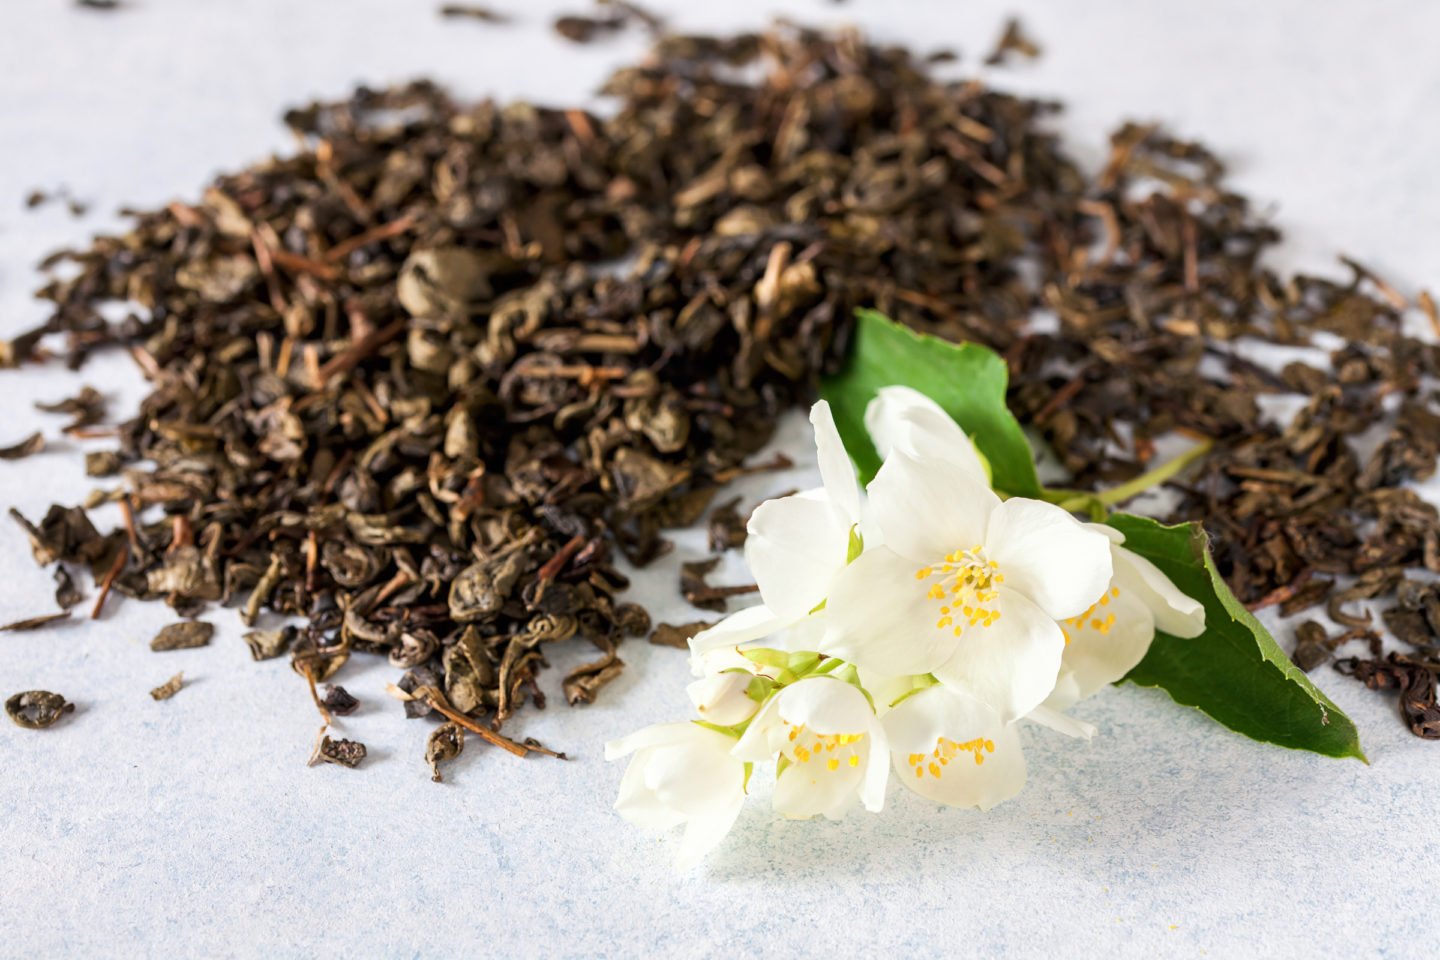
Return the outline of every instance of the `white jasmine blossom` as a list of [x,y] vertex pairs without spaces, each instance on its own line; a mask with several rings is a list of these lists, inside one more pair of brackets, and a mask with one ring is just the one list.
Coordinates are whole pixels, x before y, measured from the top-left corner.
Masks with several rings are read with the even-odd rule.
[[869,487],[869,521],[885,545],[865,552],[837,576],[827,607],[829,626],[823,651],[882,674],[934,674],[940,681],[973,695],[996,710],[1007,723],[1030,712],[1052,693],[1066,642],[1057,620],[1078,616],[1099,599],[1113,575],[1108,540],[1052,504],[1017,497],[1003,502],[969,470],[944,460],[920,460],[896,448]]
[[1086,524],[1088,528],[1109,538],[1114,577],[1103,595],[1087,610],[1060,623],[1066,639],[1059,679],[1045,705],[1062,711],[1127,675],[1147,654],[1157,628],[1176,637],[1193,638],[1205,631],[1205,612],[1201,603],[1181,592],[1152,562],[1121,546],[1125,538],[1119,531],[1102,524]]
[[[820,400],[810,412],[823,486],[759,504],[748,521],[745,557],[760,592],[762,604],[736,612],[691,639],[691,651],[697,657],[709,650],[736,646],[761,639],[808,618],[826,600],[836,575],[845,567],[850,551],[852,532],[860,519],[860,490],[828,403]],[[697,673],[702,670],[699,661],[691,658]]]
[[884,730],[864,694],[853,685],[829,676],[812,676],[783,688],[763,706],[733,750],[734,757],[746,762],[765,762],[779,754],[783,759],[775,786],[774,809],[787,818],[807,818],[819,815],[839,820],[858,803],[874,813],[882,809],[889,766],[889,751]]
[[985,703],[961,691],[937,684],[905,698],[885,715],[883,723],[890,742],[896,774],[906,787],[927,798],[947,805],[987,810],[1019,793],[1025,783],[1026,767],[1016,725],[1002,723],[999,713]]
[[724,838],[732,827],[745,798],[746,765],[731,754],[736,738],[687,722],[652,726],[605,745],[605,756],[608,761],[634,754],[622,779],[615,809],[628,821],[647,832],[660,834],[682,824],[685,829],[677,851],[677,868],[684,870],[695,865]]

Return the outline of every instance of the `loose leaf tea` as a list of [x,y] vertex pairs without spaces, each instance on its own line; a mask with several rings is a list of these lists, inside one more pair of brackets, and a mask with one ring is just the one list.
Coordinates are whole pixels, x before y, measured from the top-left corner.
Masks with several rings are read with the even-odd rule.
[[150,641],[150,648],[156,652],[195,648],[208,645],[214,631],[213,625],[205,622],[187,621],[166,626]]
[[356,768],[365,758],[367,753],[365,744],[345,739],[333,739],[323,733],[307,764],[313,766],[320,763],[329,763],[341,765],[350,768]]
[[0,448],[0,460],[19,460],[34,455],[45,448],[45,440],[42,433],[36,432],[23,440],[9,446]]
[[433,783],[444,782],[440,764],[451,762],[457,758],[463,751],[465,743],[465,729],[454,722],[447,722],[435,728],[428,737],[425,756],[426,762],[431,766]]
[[324,708],[331,714],[339,716],[347,716],[352,714],[359,708],[360,702],[342,686],[334,685],[325,685],[326,692],[321,701]]
[[71,614],[67,609],[56,613],[45,614],[16,621],[0,626],[0,632],[23,632],[41,628],[50,624],[68,619]]
[[[41,359],[50,334],[74,368],[95,350],[122,345],[137,361],[151,392],[120,426],[115,461],[94,461],[96,472],[123,475],[127,527],[101,536],[80,508],[53,508],[37,526],[18,516],[39,563],[87,564],[106,593],[165,602],[187,617],[216,602],[239,607],[257,660],[291,650],[297,676],[312,690],[356,655],[383,655],[397,668],[406,716],[441,716],[519,756],[536,749],[495,732],[526,703],[539,705],[548,644],[589,641],[603,656],[568,684],[567,699],[586,700],[620,669],[617,643],[650,632],[644,612],[617,599],[627,585],[614,554],[642,567],[671,548],[664,530],[700,521],[724,483],[749,471],[780,417],[846,364],[858,307],[872,307],[935,341],[978,341],[1005,359],[981,372],[1021,422],[1044,437],[1081,491],[1141,475],[1165,435],[1204,437],[1214,452],[1179,494],[1175,518],[1207,525],[1219,573],[1247,605],[1350,605],[1392,599],[1407,570],[1440,570],[1440,520],[1401,484],[1434,470],[1435,407],[1422,382],[1440,372],[1437,348],[1402,335],[1398,294],[1356,264],[1348,281],[1276,276],[1260,262],[1279,234],[1223,183],[1223,166],[1206,148],[1133,123],[1116,132],[1106,168],[1091,177],[1070,160],[1046,124],[1056,105],[930,77],[923,59],[854,34],[785,27],[729,37],[660,36],[650,57],[618,71],[603,88],[615,107],[605,115],[519,103],[462,103],[425,81],[289,111],[299,152],[220,177],[198,197],[136,215],[130,232],[47,258],[68,270],[39,291],[55,310],[41,326],[0,344],[0,367]],[[1341,336],[1328,371],[1298,361],[1277,374],[1243,358],[1247,340],[1302,346],[1319,331]],[[567,18],[561,33],[583,40],[645,19],[628,3],[591,18]],[[1262,418],[1258,398],[1286,393],[1311,399],[1289,427]],[[985,450],[1015,494],[1034,481],[1030,462]],[[737,588],[709,586],[696,568],[685,589],[717,610]],[[1348,440],[1377,423],[1389,434],[1362,463]],[[286,635],[261,622],[273,614],[305,621]],[[76,420],[104,417],[93,402],[77,405]],[[120,302],[135,310],[116,322],[101,311]],[[1017,30],[1004,49],[1028,49]]]
[[62,696],[48,691],[28,691],[13,695],[5,701],[5,712],[16,725],[29,729],[41,729],[51,726],[65,715],[74,711],[75,707]]
[[168,700],[181,690],[184,685],[183,671],[175,674],[163,684],[151,690],[149,695],[156,701]]

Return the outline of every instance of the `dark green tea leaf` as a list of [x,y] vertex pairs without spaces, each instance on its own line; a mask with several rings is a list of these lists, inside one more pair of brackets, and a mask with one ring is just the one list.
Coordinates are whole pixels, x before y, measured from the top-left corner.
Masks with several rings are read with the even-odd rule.
[[1007,370],[1004,360],[992,351],[975,343],[951,343],[911,331],[874,310],[860,309],[853,348],[844,371],[822,383],[822,396],[830,403],[840,433],[863,481],[868,483],[880,466],[880,457],[866,431],[863,420],[866,407],[882,387],[898,384],[908,385],[936,401],[961,425],[990,463],[995,487],[1011,495],[1036,496],[1041,492],[1031,448],[1019,424],[1006,406]]
[[1116,513],[1106,522],[1126,535],[1125,547],[1153,562],[1184,592],[1205,605],[1206,632],[1187,640],[1158,632],[1146,657],[1125,679],[1136,684],[1163,688],[1179,703],[1197,708],[1226,726],[1253,739],[1331,756],[1365,759],[1353,722],[1292,663],[1261,623],[1235,597],[1218,574],[1208,550],[1208,537],[1197,523],[1167,526],[1148,518]]

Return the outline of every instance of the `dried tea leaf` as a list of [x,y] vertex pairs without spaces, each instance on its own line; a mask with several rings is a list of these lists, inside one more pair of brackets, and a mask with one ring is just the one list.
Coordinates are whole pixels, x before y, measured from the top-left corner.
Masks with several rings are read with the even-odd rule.
[[0,632],[23,632],[41,628],[50,624],[68,619],[71,614],[68,609],[61,612],[41,615],[16,621],[0,626]]
[[1415,735],[1427,739],[1440,739],[1440,708],[1437,704],[1437,676],[1434,666],[1415,662],[1393,651],[1384,660],[1352,658],[1338,661],[1334,664],[1338,671],[1355,677],[1372,690],[1396,690],[1400,693],[1399,706],[1402,717]]
[[8,447],[0,448],[0,460],[17,460],[25,458],[39,452],[45,448],[45,440],[43,434],[38,431],[23,440]]
[[107,407],[105,395],[87,385],[82,387],[81,392],[75,396],[50,403],[35,403],[35,408],[43,412],[71,415],[75,419],[62,429],[64,433],[71,433],[101,422],[105,418]]
[[150,643],[150,648],[156,652],[196,648],[208,645],[214,633],[214,628],[212,624],[200,621],[184,621],[168,625],[160,630]]
[[351,695],[343,686],[326,684],[325,689],[325,694],[321,701],[325,709],[330,713],[337,716],[348,716],[354,713],[360,706],[360,701]]
[[1002,34],[991,53],[983,60],[986,65],[993,66],[1005,63],[1012,52],[1026,58],[1033,59],[1041,55],[1041,48],[1026,35],[1018,19],[1011,16],[1006,22]]
[[51,726],[65,715],[74,711],[75,707],[62,696],[48,691],[28,691],[13,695],[6,700],[5,712],[16,725],[29,729],[41,729]]
[[55,599],[58,605],[67,611],[83,601],[83,595],[75,584],[73,579],[66,566],[59,564],[53,574],[56,585]]
[[748,516],[741,517],[737,509],[742,499],[738,496],[715,507],[710,514],[708,530],[708,544],[712,553],[722,553],[726,550],[743,548],[747,535]]
[[472,19],[481,22],[495,24],[503,24],[511,22],[512,18],[506,14],[498,12],[488,7],[474,4],[446,4],[440,7],[439,12],[442,17]]
[[465,730],[454,722],[446,722],[433,730],[427,740],[425,758],[432,770],[432,781],[437,783],[444,782],[440,764],[451,762],[460,756],[463,751],[465,743]]
[[744,595],[756,592],[759,588],[754,584],[735,586],[710,586],[705,579],[717,566],[720,558],[716,557],[701,561],[693,561],[682,564],[680,579],[680,592],[689,603],[699,608],[724,613],[729,597]]
[[714,621],[705,621],[701,620],[679,624],[661,623],[655,629],[650,638],[651,644],[667,646],[683,649],[688,649],[690,640],[700,632],[714,625]]
[[365,758],[367,751],[363,743],[346,739],[333,739],[323,734],[308,762],[309,767],[322,763],[332,763],[355,769]]
[[150,691],[150,696],[157,701],[168,700],[181,690],[184,685],[183,671],[177,673],[164,683]]
[[563,679],[562,688],[568,702],[572,705],[583,702],[592,703],[602,687],[618,677],[624,668],[624,664],[617,656],[612,642],[603,658],[574,669]]
[[108,477],[118,474],[124,462],[118,453],[111,451],[90,451],[85,454],[85,472],[87,476],[99,478]]
[[287,627],[277,630],[253,630],[244,634],[242,638],[249,648],[252,658],[257,661],[272,659],[281,656],[287,652],[296,632],[294,627]]

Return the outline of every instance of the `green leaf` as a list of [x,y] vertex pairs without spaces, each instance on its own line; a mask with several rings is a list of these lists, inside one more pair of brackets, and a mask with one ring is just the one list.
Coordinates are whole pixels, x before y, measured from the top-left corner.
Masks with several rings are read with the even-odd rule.
[[962,426],[992,467],[994,487],[1011,495],[1039,497],[1041,490],[1031,449],[1019,424],[1005,405],[1008,371],[1003,358],[974,342],[957,344],[916,333],[873,310],[860,309],[853,348],[844,371],[822,383],[821,395],[830,403],[841,436],[858,469],[862,482],[868,482],[879,468],[880,458],[864,427],[865,408],[881,387],[899,384],[908,385],[936,401]]
[[1115,513],[1106,522],[1126,535],[1125,547],[1155,563],[1184,593],[1202,602],[1206,612],[1206,630],[1199,638],[1183,639],[1158,632],[1146,657],[1124,679],[1139,685],[1163,688],[1180,704],[1196,707],[1229,728],[1254,739],[1334,757],[1353,757],[1366,762],[1354,724],[1283,652],[1262,624],[1240,603],[1220,577],[1209,554],[1207,536],[1197,523],[1166,526],[1151,519]]

